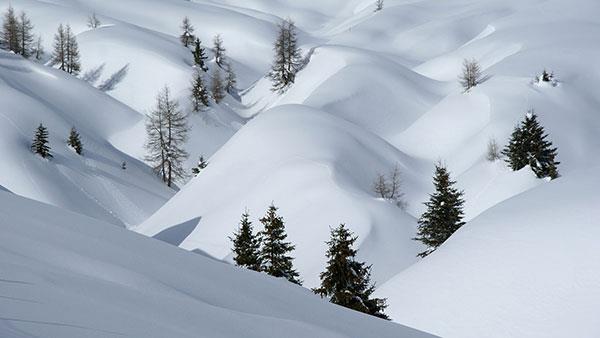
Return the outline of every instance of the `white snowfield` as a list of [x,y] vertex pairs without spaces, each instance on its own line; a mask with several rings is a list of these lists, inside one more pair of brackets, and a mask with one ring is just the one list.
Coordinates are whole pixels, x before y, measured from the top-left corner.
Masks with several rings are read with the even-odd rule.
[[[599,201],[600,103],[597,86],[600,79],[600,2],[593,0],[385,0],[383,11],[374,13],[374,0],[123,0],[11,0],[16,10],[27,10],[49,53],[58,23],[71,23],[80,44],[86,82],[0,52],[1,149],[7,160],[0,162],[0,185],[17,194],[106,221],[131,226],[140,233],[221,259],[231,260],[231,237],[242,213],[248,208],[257,231],[268,204],[275,203],[285,220],[290,241],[296,245],[294,264],[308,288],[318,284],[330,228],[344,222],[358,237],[359,258],[373,265],[372,276],[378,287],[377,296],[388,298],[390,317],[397,322],[444,337],[600,337],[594,314],[600,312],[600,250],[594,242],[600,225]],[[238,336],[288,336],[286,329],[301,336],[359,337],[411,334],[388,323],[368,320],[347,328],[356,315],[327,306],[312,306],[308,291],[183,252],[86,218],[85,236],[94,243],[99,235],[108,242],[124,242],[116,248],[99,245],[97,254],[110,259],[54,261],[91,276],[38,277],[57,295],[82,306],[81,293],[97,297],[107,316],[84,316],[80,310],[61,318],[29,319],[55,323],[55,330],[86,327],[136,336]],[[152,109],[157,91],[168,84],[184,109],[189,110],[188,91],[193,70],[191,54],[177,41],[183,16],[189,17],[205,47],[211,47],[214,34],[221,34],[238,77],[241,101],[228,97],[220,107],[190,116],[189,169],[200,155],[210,156],[208,167],[173,196],[143,163],[144,115]],[[421,261],[414,256],[423,249],[412,238],[432,186],[431,178],[436,160],[446,164],[465,193],[466,225],[433,255]],[[512,173],[502,161],[487,162],[486,147],[491,138],[504,147],[514,126],[533,108],[558,152],[560,179],[550,182],[536,178],[528,168]],[[277,24],[288,16],[296,21],[306,64],[285,94],[272,93],[268,73]],[[377,174],[387,174],[397,165],[401,172],[406,210],[376,197],[372,186]],[[49,127],[55,159],[47,162],[35,157],[27,147],[39,121]],[[486,80],[466,94],[457,82],[464,58],[480,62]],[[60,236],[75,236],[79,226],[57,222],[59,229],[45,227],[24,236],[58,250],[66,243],[79,246],[79,241],[45,242],[45,231],[61,231]],[[80,130],[88,154],[80,159],[64,142],[72,124]],[[555,87],[531,82],[544,68],[555,73],[560,83]],[[104,24],[94,31],[86,27],[86,17],[94,11]],[[52,276],[53,271],[40,264],[29,267],[31,276]],[[59,316],[53,307],[62,302],[48,300],[38,313]],[[3,251],[31,250],[0,238]],[[24,200],[2,193],[2,199],[25,204]],[[114,295],[107,288],[125,286]],[[9,0],[0,0],[0,10],[6,8]],[[49,251],[30,254],[45,258]],[[119,169],[125,159],[129,169]]]
[[0,228],[3,234],[0,238],[0,336],[4,338],[59,337],[157,337],[254,337],[258,338],[279,337],[306,337],[349,338],[355,337],[426,338],[433,336],[387,321],[335,306],[315,295],[311,291],[281,280],[228,265],[200,255],[182,250],[160,241],[147,238],[116,226],[20,197],[7,192],[0,192]]

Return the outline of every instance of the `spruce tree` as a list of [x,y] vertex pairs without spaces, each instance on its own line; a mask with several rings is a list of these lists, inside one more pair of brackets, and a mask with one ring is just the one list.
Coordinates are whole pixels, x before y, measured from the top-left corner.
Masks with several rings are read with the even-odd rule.
[[31,21],[28,17],[25,12],[21,12],[19,17],[18,32],[18,37],[20,45],[19,52],[23,57],[28,58],[34,54],[34,50],[33,46],[35,38],[32,32],[33,28]]
[[2,48],[12,51],[15,53],[20,53],[19,26],[19,21],[12,6],[10,4],[4,16],[2,27],[1,38],[0,43],[1,41]]
[[80,136],[75,127],[72,127],[70,131],[69,137],[67,143],[67,144],[74,149],[77,154],[82,155],[83,147]]
[[208,71],[208,67],[206,66],[205,62],[208,58],[205,54],[205,49],[201,46],[201,42],[198,38],[197,40],[196,38],[194,51],[192,53],[194,57],[194,61],[197,66],[205,72]]
[[215,102],[218,104],[224,99],[226,95],[225,92],[225,85],[224,85],[222,77],[221,72],[218,67],[214,67],[212,75],[211,90],[211,94]]
[[39,155],[43,158],[51,158],[53,157],[50,151],[51,149],[49,145],[48,134],[47,127],[46,129],[41,122],[37,129],[32,143],[31,148],[33,152]]
[[203,156],[200,156],[198,163],[196,166],[197,167],[192,168],[192,173],[195,175],[193,176],[198,176],[203,169],[204,169],[208,166],[208,162],[205,160]]
[[346,228],[344,224],[340,224],[340,226],[331,230],[331,239],[327,242],[328,248],[326,255],[328,259],[327,266],[324,272],[320,273],[321,286],[312,290],[317,294],[321,295],[321,297],[329,297],[330,302],[358,311],[382,318],[389,319],[383,312],[386,307],[386,300],[378,298],[371,298],[375,288],[370,281],[370,274],[371,266],[366,266],[364,262],[359,262],[355,260],[357,252],[353,247],[357,237],[352,234],[350,230]]
[[191,93],[190,97],[192,102],[192,107],[193,111],[197,112],[205,108],[210,106],[209,94],[205,84],[202,76],[201,71],[196,71],[192,82]]
[[269,76],[272,82],[272,90],[281,93],[285,91],[295,80],[296,74],[302,66],[302,60],[301,51],[298,45],[295,24],[289,18],[279,25],[279,32],[274,47],[275,55]]
[[296,284],[301,285],[302,283],[299,279],[299,274],[293,268],[293,258],[288,254],[296,248],[290,242],[286,242],[287,235],[285,229],[283,218],[277,215],[277,209],[274,205],[270,205],[266,215],[259,220],[263,225],[265,229],[261,232],[262,246],[260,252],[260,257],[262,264],[261,270],[272,276],[285,278],[289,281]]
[[256,271],[260,271],[262,266],[260,256],[260,238],[254,234],[252,224],[249,218],[248,210],[242,216],[240,223],[239,230],[230,239],[233,243],[234,260],[237,266],[239,266]]
[[181,24],[182,33],[180,36],[180,40],[185,47],[189,47],[189,45],[191,45],[195,39],[194,34],[193,36],[194,29],[188,17],[187,16],[183,18],[182,25]]
[[463,208],[464,200],[462,199],[463,193],[454,187],[455,181],[451,180],[448,170],[442,164],[437,164],[434,178],[435,192],[430,195],[430,200],[425,203],[427,210],[423,213],[418,221],[418,230],[416,240],[420,241],[427,246],[426,250],[417,255],[421,257],[425,257],[434,251],[441,245],[457,230],[464,224],[463,219]]
[[520,126],[516,127],[507,146],[503,152],[507,157],[506,161],[513,170],[520,170],[528,164],[539,179],[547,177],[553,179],[559,177],[558,166],[561,163],[556,161],[557,148],[553,147],[551,142],[547,140],[548,136],[537,120],[537,116],[532,109],[526,115],[525,119]]
[[225,56],[225,52],[226,50],[223,45],[223,41],[220,35],[216,35],[213,40],[213,51],[215,58],[215,62],[219,67],[223,68],[226,61]]

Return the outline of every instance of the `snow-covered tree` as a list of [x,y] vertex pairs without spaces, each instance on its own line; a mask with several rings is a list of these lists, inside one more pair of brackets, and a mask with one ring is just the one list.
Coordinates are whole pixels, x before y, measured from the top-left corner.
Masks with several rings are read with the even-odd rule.
[[49,145],[48,135],[48,131],[46,127],[45,128],[41,122],[36,130],[34,138],[32,143],[31,148],[33,152],[39,155],[43,158],[52,158],[53,156],[50,151],[51,149]]
[[33,32],[32,34],[33,25],[28,17],[25,12],[21,12],[19,17],[18,30],[18,38],[20,46],[19,48],[19,52],[23,57],[28,58],[33,55],[35,51],[33,46],[35,39]]
[[146,125],[147,137],[146,148],[148,152],[146,159],[152,164],[154,169],[160,176],[165,183],[170,187],[175,180],[186,177],[183,167],[183,161],[189,156],[183,147],[187,139],[188,128],[187,123],[187,117],[179,108],[179,104],[170,97],[170,90],[166,85],[158,95],[156,106],[149,116]]
[[94,29],[98,28],[101,24],[101,22],[97,16],[95,12],[92,13],[92,14],[88,16],[87,21],[87,26],[92,29]]
[[384,311],[387,306],[385,299],[375,298],[371,297],[376,287],[370,282],[370,274],[371,266],[367,266],[364,262],[355,261],[357,252],[353,247],[357,237],[353,235],[351,231],[342,224],[338,227],[331,230],[331,239],[327,242],[328,248],[326,255],[328,259],[327,265],[324,272],[320,274],[321,286],[312,290],[323,297],[328,297],[332,303],[358,311],[385,319],[389,319]]
[[460,77],[460,82],[465,92],[469,91],[472,88],[476,86],[481,83],[482,78],[481,69],[479,63],[474,59],[469,60],[465,59],[463,63],[463,69],[462,74]]
[[209,58],[205,55],[205,51],[204,49],[201,45],[201,41],[197,38],[195,41],[195,45],[194,49],[192,53],[194,57],[194,61],[197,66],[202,70],[205,72],[208,71],[208,67],[206,66],[205,61]]
[[194,28],[191,23],[188,17],[187,16],[183,19],[181,27],[182,33],[180,36],[180,40],[182,44],[186,47],[188,47],[192,44],[195,39],[195,37],[193,33],[194,32]]
[[526,115],[525,119],[519,126],[515,127],[508,145],[504,149],[503,154],[507,156],[506,161],[512,170],[519,170],[528,165],[529,165],[538,178],[550,177],[552,179],[559,177],[558,168],[560,162],[556,162],[557,148],[553,147],[551,142],[547,140],[548,136],[537,120],[537,116],[532,109]]
[[380,11],[384,8],[384,0],[377,0],[375,4],[376,6],[375,12]]
[[490,138],[488,142],[487,148],[486,159],[491,162],[498,161],[501,157],[501,152],[499,147],[495,139],[494,138]]
[[41,36],[38,36],[38,37],[35,44],[34,51],[34,56],[36,60],[40,61],[45,53],[42,42],[42,40]]
[[294,83],[297,72],[302,68],[302,57],[300,48],[298,46],[297,35],[295,25],[291,19],[288,19],[279,24],[279,32],[276,40],[274,46],[275,55],[269,76],[272,82],[272,90],[281,93],[285,91],[290,85]]
[[262,264],[261,270],[272,276],[285,278],[289,281],[296,284],[301,285],[298,272],[293,267],[293,258],[289,255],[296,247],[289,242],[286,242],[287,235],[285,229],[283,218],[277,215],[277,208],[272,204],[268,210],[266,215],[259,221],[264,225],[264,229],[261,233],[262,245],[260,253],[260,257]]
[[218,104],[224,99],[226,95],[225,90],[225,85],[222,77],[221,72],[219,67],[214,67],[212,74],[212,79],[210,91],[213,99]]
[[230,62],[226,62],[225,67],[225,90],[226,92],[231,94],[235,93],[237,81],[235,73],[232,67]]
[[58,69],[62,70],[71,74],[75,75],[79,74],[81,68],[78,44],[76,38],[69,25],[64,26],[60,24],[54,38],[54,50],[52,60],[54,65],[58,65]]
[[80,136],[75,127],[72,127],[70,131],[70,132],[67,143],[70,147],[74,149],[77,154],[82,155],[83,147]]
[[192,168],[192,173],[195,175],[193,176],[198,176],[203,169],[204,169],[208,166],[208,162],[205,160],[203,156],[200,156],[198,163],[196,166],[197,167]]
[[0,44],[3,49],[9,50],[15,53],[20,53],[19,25],[20,27],[19,21],[13,7],[9,5],[7,10],[4,15],[0,40]]
[[213,51],[215,58],[215,62],[219,67],[224,68],[225,62],[226,64],[226,59],[225,55],[226,49],[224,48],[223,41],[220,35],[216,35],[213,40]]
[[197,112],[202,110],[210,106],[210,102],[209,93],[204,81],[201,70],[196,70],[192,82],[191,92],[190,99],[191,97],[192,107],[193,111]]
[[260,243],[261,245],[260,237],[255,234],[253,230],[252,223],[249,219],[249,214],[247,210],[242,216],[238,231],[230,239],[233,243],[234,262],[239,266],[256,271],[261,271],[262,264],[260,254]]
[[451,180],[448,170],[441,164],[437,164],[434,178],[435,192],[430,195],[430,200],[425,203],[427,210],[423,213],[418,221],[418,230],[416,240],[420,241],[428,247],[424,252],[419,253],[419,257],[425,257],[437,249],[441,245],[457,230],[464,224],[463,219],[463,207],[464,201],[462,198],[463,192],[454,187],[455,181]]

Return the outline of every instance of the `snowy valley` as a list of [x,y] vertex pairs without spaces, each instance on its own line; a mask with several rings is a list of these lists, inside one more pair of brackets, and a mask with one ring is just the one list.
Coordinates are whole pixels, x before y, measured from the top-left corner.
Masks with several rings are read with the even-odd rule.
[[[595,85],[600,79],[600,3],[594,0],[323,0],[318,2],[293,0],[0,0],[3,27],[0,48],[0,188],[0,337],[576,337],[600,337],[596,314],[600,309],[600,198],[597,193],[600,184],[600,97]],[[323,272],[334,263],[347,264],[364,277],[359,301],[317,292],[327,290]],[[275,250],[277,231],[285,229],[277,240],[288,243],[289,265],[278,270],[267,249]],[[24,12],[31,24],[30,48],[20,48],[19,37],[10,38],[10,8],[15,11],[14,32],[24,29]],[[167,152],[163,143],[162,124],[171,122],[177,134],[179,121],[185,121]],[[331,258],[325,252],[352,243],[357,257]],[[233,248],[253,244],[258,256]],[[251,226],[248,236],[261,235],[244,243],[243,224]],[[64,36],[63,56],[57,54],[57,36]],[[82,142],[81,155],[72,139]],[[368,316],[385,314],[391,321]]]

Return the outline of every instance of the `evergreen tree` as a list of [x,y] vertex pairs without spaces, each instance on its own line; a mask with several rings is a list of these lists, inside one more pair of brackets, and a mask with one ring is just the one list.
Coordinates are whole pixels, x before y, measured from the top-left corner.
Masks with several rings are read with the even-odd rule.
[[19,21],[12,6],[10,4],[4,16],[2,28],[0,41],[3,48],[7,50],[13,51],[15,53],[20,53],[19,26]]
[[70,131],[69,137],[67,142],[69,146],[73,148],[77,154],[82,155],[83,147],[83,145],[81,141],[79,133],[76,131],[75,127],[72,127]]
[[45,54],[44,49],[42,44],[42,40],[41,36],[37,36],[39,37],[37,38],[34,50],[34,55],[36,60],[41,60],[44,54]]
[[370,283],[370,274],[371,266],[366,266],[364,262],[359,262],[355,260],[357,252],[353,247],[357,237],[352,234],[350,230],[346,228],[344,224],[340,224],[340,226],[331,230],[331,239],[327,242],[328,248],[326,255],[328,259],[327,266],[324,272],[320,273],[321,286],[312,290],[323,297],[329,297],[332,303],[385,319],[389,319],[383,312],[387,306],[386,299],[370,298],[376,287]]
[[196,167],[192,168],[192,174],[193,172],[194,176],[198,176],[202,170],[206,168],[208,166],[208,162],[206,161],[205,160],[203,156],[200,156],[199,161]]
[[185,178],[185,173],[183,166],[183,161],[187,158],[188,154],[182,147],[187,139],[188,126],[187,125],[187,116],[180,110],[177,102],[170,97],[170,90],[166,86],[157,97],[157,103],[155,109],[151,112],[146,124],[147,137],[146,147],[148,151],[147,160],[153,164],[154,169],[160,176],[165,183],[170,187],[176,179]]
[[205,54],[205,49],[201,46],[201,42],[198,38],[197,40],[196,38],[194,51],[192,53],[194,57],[194,61],[196,65],[200,67],[204,72],[208,71],[208,67],[206,66],[205,62],[208,58]]
[[298,46],[295,24],[289,18],[279,25],[279,33],[274,46],[275,56],[269,76],[272,82],[272,90],[281,93],[285,91],[295,80],[296,74],[302,66],[302,62],[301,51]]
[[200,71],[196,71],[192,82],[191,93],[190,97],[192,102],[192,107],[193,111],[197,112],[205,108],[210,106],[209,94],[204,82],[202,75]]
[[290,242],[286,242],[287,235],[285,229],[283,218],[277,215],[277,208],[272,204],[268,210],[266,215],[259,221],[264,225],[264,229],[261,233],[262,243],[260,254],[260,258],[262,262],[261,270],[272,276],[285,278],[289,281],[296,284],[301,285],[298,272],[293,269],[293,258],[288,254],[296,248]]
[[550,177],[552,179],[559,177],[557,165],[561,163],[556,161],[557,152],[557,148],[553,147],[551,142],[546,140],[548,136],[537,120],[537,116],[532,109],[526,115],[525,119],[520,126],[516,127],[507,146],[503,152],[507,157],[506,161],[513,170],[519,170],[528,165],[529,165],[538,178]]
[[41,122],[37,129],[32,143],[31,148],[33,152],[39,155],[43,158],[53,158],[52,154],[50,152],[51,149],[49,145],[48,134],[47,127],[46,129]]
[[217,67],[213,69],[211,87],[211,94],[216,103],[218,104],[224,99],[226,95],[225,93],[225,89],[222,77],[221,76],[221,72],[218,67]]
[[434,179],[434,183],[436,191],[430,195],[430,200],[425,203],[427,210],[423,213],[418,221],[418,233],[415,239],[420,241],[427,246],[426,250],[417,256],[425,257],[437,249],[441,245],[457,230],[464,224],[463,219],[463,207],[464,201],[462,198],[463,192],[458,190],[454,187],[455,181],[450,180],[450,175],[446,168],[440,164],[437,164]]
[[182,33],[180,37],[180,40],[185,47],[189,47],[190,43],[191,45],[195,39],[194,34],[193,36],[194,29],[188,17],[187,16],[183,19],[182,23],[181,28],[183,32]]
[[236,89],[237,79],[236,81],[236,76],[230,63],[228,61],[225,65],[226,78],[225,79],[225,91],[231,94],[235,93]]
[[213,51],[215,58],[215,62],[219,67],[223,68],[226,60],[225,59],[225,52],[226,50],[223,45],[223,41],[220,35],[216,35],[213,40]]
[[23,57],[28,58],[35,53],[33,46],[35,38],[32,32],[33,28],[31,21],[28,17],[25,12],[21,12],[19,17],[18,32],[18,37],[20,45],[19,50],[20,53]]
[[260,256],[260,238],[254,234],[252,224],[249,218],[248,210],[242,216],[239,229],[230,239],[233,243],[234,260],[237,266],[239,266],[256,271],[260,271],[262,266]]

